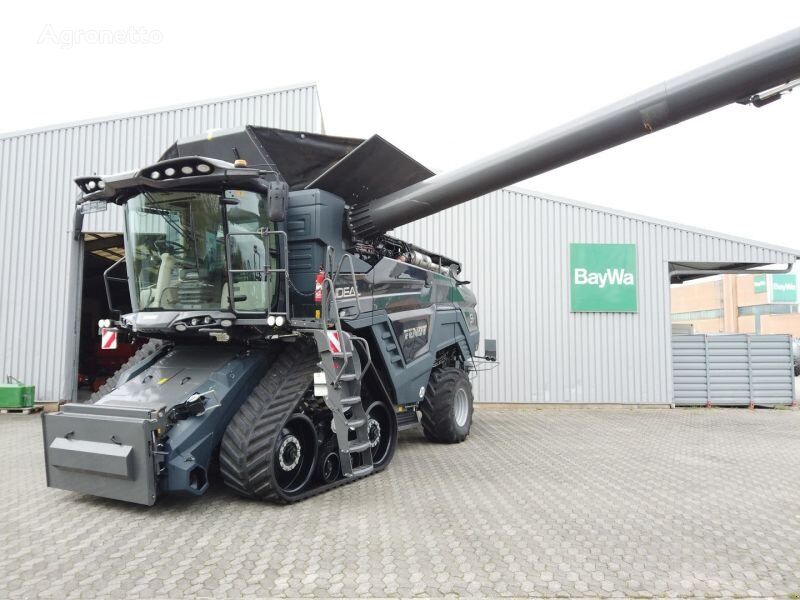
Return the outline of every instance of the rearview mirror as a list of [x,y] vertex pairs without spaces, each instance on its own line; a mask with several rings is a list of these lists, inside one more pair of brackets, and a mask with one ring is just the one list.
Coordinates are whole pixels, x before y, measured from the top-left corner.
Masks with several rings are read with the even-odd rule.
[[288,185],[283,182],[270,182],[267,197],[268,203],[267,210],[269,220],[276,222],[282,222],[286,220],[288,208]]

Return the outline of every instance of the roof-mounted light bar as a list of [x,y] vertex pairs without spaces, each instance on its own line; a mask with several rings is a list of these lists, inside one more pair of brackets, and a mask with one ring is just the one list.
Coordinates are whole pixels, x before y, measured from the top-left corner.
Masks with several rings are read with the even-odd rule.
[[155,180],[174,179],[178,178],[210,174],[214,172],[215,167],[207,162],[196,159],[182,159],[159,164],[157,167],[150,167],[146,168],[141,171],[142,175],[150,179]]
[[105,188],[106,184],[104,180],[101,177],[92,176],[88,177],[84,177],[76,179],[76,183],[84,193],[88,194]]
[[272,187],[279,184],[286,188],[285,183],[275,181],[268,176],[276,174],[267,171],[245,168],[236,168],[231,163],[213,158],[198,156],[185,156],[167,159],[150,165],[144,168],[110,175],[98,176],[94,175],[74,179],[82,192],[79,204],[94,200],[101,200],[118,204],[126,201],[141,190],[150,188],[167,190],[187,187],[217,189],[221,186],[235,186],[263,193],[272,193]]

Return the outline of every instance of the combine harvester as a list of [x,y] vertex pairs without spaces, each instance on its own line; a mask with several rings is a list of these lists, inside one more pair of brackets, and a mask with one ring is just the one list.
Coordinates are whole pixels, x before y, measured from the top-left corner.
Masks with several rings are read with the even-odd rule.
[[421,424],[427,439],[445,443],[463,442],[471,428],[473,404],[470,376],[479,360],[494,360],[494,343],[486,343],[486,356],[478,357],[479,329],[475,296],[459,278],[460,263],[387,235],[393,228],[731,103],[763,105],[780,98],[800,77],[800,28],[713,63],[455,171],[436,175],[378,136],[362,140],[253,127],[178,141],[155,163],[133,172],[76,179],[83,193],[77,208],[78,231],[81,215],[109,202],[125,207],[125,259],[106,272],[107,288],[117,279],[127,280],[133,310],[111,323],[121,336],[143,336],[152,340],[87,404],[67,404],[43,418],[48,486],[149,505],[165,492],[200,494],[208,490],[210,466],[218,463],[224,483],[246,497],[290,503],[385,469],[394,455],[398,429]]

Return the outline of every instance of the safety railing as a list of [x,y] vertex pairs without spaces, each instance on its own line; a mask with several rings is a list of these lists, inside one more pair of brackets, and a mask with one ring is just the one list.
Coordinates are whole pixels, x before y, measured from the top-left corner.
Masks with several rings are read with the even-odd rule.
[[[282,316],[287,323],[291,319],[290,288],[288,264],[288,237],[285,231],[277,230],[268,230],[264,228],[256,232],[246,232],[228,233],[225,238],[229,306],[236,315],[257,313],[263,314],[265,319],[270,316]],[[236,236],[253,236],[259,234],[264,241],[264,250],[265,254],[264,263],[260,268],[246,269],[230,269],[232,262],[231,243]],[[234,288],[235,282],[235,275],[246,273],[258,274],[264,286],[264,310],[236,310],[236,294]],[[271,264],[271,247],[269,240],[271,236],[275,236],[279,250],[278,254],[284,266],[273,268]],[[274,275],[280,276],[282,280],[273,294],[268,293]],[[282,310],[272,310],[273,301],[276,295],[279,303],[283,299]]]

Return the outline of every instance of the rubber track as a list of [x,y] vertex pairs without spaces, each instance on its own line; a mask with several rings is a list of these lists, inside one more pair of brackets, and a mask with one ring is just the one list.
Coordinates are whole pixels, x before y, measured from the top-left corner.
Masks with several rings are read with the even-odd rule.
[[441,443],[461,443],[466,438],[458,439],[454,442],[442,436],[442,433],[453,426],[449,403],[436,402],[443,390],[452,389],[458,381],[465,378],[463,371],[454,367],[440,367],[433,370],[427,384],[423,404],[419,407],[422,414],[421,423],[425,437],[430,441]]
[[150,339],[132,356],[110,377],[106,381],[99,389],[90,396],[90,402],[92,403],[98,400],[116,388],[116,384],[121,373],[142,360],[161,350],[165,343],[163,340],[155,339]]
[[299,501],[372,474],[340,479],[330,484],[318,486],[287,497],[276,488],[273,478],[273,450],[276,437],[283,425],[302,400],[311,382],[318,359],[316,346],[299,341],[287,346],[230,422],[223,437],[220,452],[220,468],[226,484],[245,497],[286,504]]

